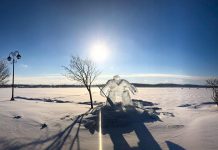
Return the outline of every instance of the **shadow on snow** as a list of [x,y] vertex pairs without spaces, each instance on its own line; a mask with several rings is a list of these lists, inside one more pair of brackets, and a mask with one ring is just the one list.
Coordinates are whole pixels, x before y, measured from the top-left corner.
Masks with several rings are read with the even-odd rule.
[[[161,148],[144,123],[159,121],[161,121],[158,116],[145,110],[139,109],[133,106],[125,107],[117,103],[114,108],[107,106],[100,105],[89,111],[74,118],[72,123],[63,130],[56,134],[52,136],[42,139],[35,140],[29,143],[23,144],[15,143],[17,142],[12,140],[9,142],[3,139],[0,140],[0,145],[3,145],[4,149],[14,150],[15,149],[19,150],[20,149],[37,149],[54,150],[67,149],[71,150],[76,147],[76,149],[80,149],[80,145],[79,134],[81,124],[83,124],[86,129],[88,129],[91,134],[94,134],[95,132],[99,132],[99,115],[101,112],[102,120],[102,124],[101,129],[103,135],[108,134],[113,144],[114,150],[147,150],[145,149],[152,150],[160,150]],[[138,143],[136,147],[131,147],[124,137],[124,134],[130,133],[135,132]],[[183,150],[182,147],[169,141],[166,141],[167,145],[168,145],[169,149]],[[71,132],[74,127],[78,122],[78,126],[75,134],[73,137]]]

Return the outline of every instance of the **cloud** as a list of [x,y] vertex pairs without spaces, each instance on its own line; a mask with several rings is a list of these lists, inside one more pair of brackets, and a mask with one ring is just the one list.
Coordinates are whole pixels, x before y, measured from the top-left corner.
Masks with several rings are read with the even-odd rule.
[[45,75],[29,76],[15,76],[15,80],[16,84],[55,84],[53,85],[58,84],[75,84],[75,81],[71,81],[64,76],[62,75],[56,75],[52,74],[50,75]]
[[[216,78],[215,77],[209,76],[193,76],[187,75],[169,74],[120,74],[120,77],[129,80],[130,82],[139,83],[157,84],[158,83],[168,83],[185,84],[205,84],[205,80],[212,78]],[[102,79],[111,78],[114,76],[109,74],[107,75],[102,75],[101,77]]]
[[[120,74],[120,77],[126,79],[131,82],[134,83],[145,83],[149,84],[166,83],[186,84],[205,84],[205,80],[210,78],[214,78],[216,77],[204,76],[191,76],[187,75],[167,74]],[[60,74],[42,74],[44,75],[26,76],[15,76],[15,83],[20,84],[68,84],[79,84],[75,81],[73,81],[68,79],[64,76]],[[114,74],[101,74],[97,79],[95,83],[93,84],[103,83],[108,82],[106,81],[113,78]]]

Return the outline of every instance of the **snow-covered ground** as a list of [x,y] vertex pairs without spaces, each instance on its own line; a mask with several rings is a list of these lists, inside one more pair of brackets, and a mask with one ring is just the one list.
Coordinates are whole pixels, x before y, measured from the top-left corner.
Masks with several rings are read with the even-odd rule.
[[[145,107],[157,109],[157,114],[160,120],[140,122],[135,123],[130,126],[126,125],[122,126],[122,124],[116,127],[117,120],[126,122],[129,118],[126,114],[116,115],[121,118],[112,118],[111,123],[104,120],[99,125],[104,126],[106,123],[112,125],[106,130],[102,127],[102,132],[98,124],[96,125],[99,129],[93,132],[90,127],[84,126],[84,120],[91,117],[92,118],[97,116],[77,116],[88,111],[90,107],[86,102],[89,102],[89,96],[87,92],[84,88],[19,88],[15,90],[16,101],[9,101],[11,96],[11,88],[0,88],[0,149],[77,149],[86,150],[105,149],[173,149],[180,150],[184,149],[199,150],[218,150],[218,107],[212,103],[210,96],[212,92],[208,89],[170,88],[138,88],[138,93],[131,98],[146,101],[158,104]],[[97,88],[93,88],[93,98],[96,103],[95,108],[101,102],[105,102],[105,98],[101,97]],[[102,112],[101,117],[106,118],[104,113]],[[113,126],[113,119],[116,119]],[[104,135],[100,135],[101,131]],[[105,114],[109,116],[110,114]]]

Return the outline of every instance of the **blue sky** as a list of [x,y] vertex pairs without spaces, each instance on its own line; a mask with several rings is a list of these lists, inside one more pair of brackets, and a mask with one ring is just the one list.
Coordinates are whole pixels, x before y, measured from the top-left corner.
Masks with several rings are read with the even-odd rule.
[[65,83],[71,83],[62,76],[64,72],[61,66],[69,64],[70,56],[75,55],[83,57],[89,57],[92,45],[98,41],[106,43],[109,53],[108,57],[105,61],[96,63],[101,71],[102,69],[102,75],[98,80],[104,82],[115,74],[119,74],[132,82],[155,83],[189,83],[202,84],[206,78],[218,76],[218,1],[197,0],[193,1],[189,0],[178,1],[172,0],[112,0],[108,1],[104,0],[80,0],[76,1],[72,0],[39,0],[35,1],[23,0],[1,0],[0,11],[0,58],[6,58],[11,50],[19,50],[23,58],[16,65],[16,82],[33,84],[44,83],[54,84]]

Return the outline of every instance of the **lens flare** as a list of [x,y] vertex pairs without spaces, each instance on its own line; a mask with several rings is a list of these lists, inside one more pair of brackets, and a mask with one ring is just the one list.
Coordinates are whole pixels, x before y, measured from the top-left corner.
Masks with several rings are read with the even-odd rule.
[[102,145],[102,122],[101,109],[99,112],[99,150],[103,150]]

